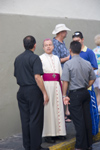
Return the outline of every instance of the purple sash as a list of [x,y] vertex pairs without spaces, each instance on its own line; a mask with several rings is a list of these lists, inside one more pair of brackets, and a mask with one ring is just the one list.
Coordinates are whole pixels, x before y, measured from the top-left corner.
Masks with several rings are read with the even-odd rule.
[[62,90],[62,85],[60,79],[60,74],[56,73],[44,73],[43,76],[43,80],[46,81],[58,81],[59,82],[61,87],[61,92]]

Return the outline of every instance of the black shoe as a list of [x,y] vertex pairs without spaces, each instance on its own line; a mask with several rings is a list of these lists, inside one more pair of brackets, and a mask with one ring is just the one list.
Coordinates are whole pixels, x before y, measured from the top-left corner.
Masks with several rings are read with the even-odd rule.
[[92,146],[86,149],[87,150],[92,150]]
[[40,150],[49,150],[49,148],[46,148],[40,147]]
[[53,137],[45,137],[45,141],[48,143],[55,143],[55,139],[54,141]]
[[57,139],[60,140],[66,140],[66,136],[57,136]]

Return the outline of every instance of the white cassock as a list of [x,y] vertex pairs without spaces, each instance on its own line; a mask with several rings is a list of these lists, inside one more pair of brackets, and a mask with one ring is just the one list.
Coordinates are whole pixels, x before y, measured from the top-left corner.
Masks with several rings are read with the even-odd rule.
[[[49,97],[49,101],[47,105],[44,106],[44,122],[43,133],[43,137],[50,136],[65,136],[66,134],[65,124],[64,113],[64,108],[63,104],[62,95],[61,89],[59,81],[44,81],[44,83],[47,93]],[[45,53],[41,55],[40,58],[42,62],[43,68],[44,73],[59,73],[61,78],[62,70],[61,66],[58,56],[56,56],[52,54],[47,54]]]

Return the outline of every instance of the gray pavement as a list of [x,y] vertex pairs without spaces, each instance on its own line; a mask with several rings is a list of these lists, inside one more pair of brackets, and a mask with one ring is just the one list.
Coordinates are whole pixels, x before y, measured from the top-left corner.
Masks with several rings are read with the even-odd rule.
[[98,143],[94,143],[93,146],[93,150],[100,150],[100,142],[96,142]]
[[[17,134],[12,136],[5,139],[0,140],[0,150],[24,150],[23,146],[22,145],[22,134],[20,133]],[[74,137],[75,137],[75,131],[74,127],[73,122],[69,123],[66,124],[67,136],[66,135],[67,139],[64,141],[68,140],[67,141]],[[100,141],[94,144],[93,145],[93,150],[100,150]],[[53,145],[51,144],[49,144],[44,141],[44,138],[42,144],[43,147],[48,147]],[[60,140],[61,141],[57,140],[55,144],[57,144],[61,142],[64,142]]]

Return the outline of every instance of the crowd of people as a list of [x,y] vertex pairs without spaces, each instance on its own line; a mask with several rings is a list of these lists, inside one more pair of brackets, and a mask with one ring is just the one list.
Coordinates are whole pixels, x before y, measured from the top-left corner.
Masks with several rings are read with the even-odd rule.
[[[23,53],[16,57],[14,64],[14,75],[16,78],[19,89],[17,93],[18,104],[20,112],[22,126],[23,144],[25,150],[49,150],[49,148],[45,148],[41,147],[42,137],[44,137],[45,141],[49,143],[55,143],[58,138],[62,140],[66,139],[66,129],[65,122],[69,123],[73,121],[75,127],[76,133],[76,139],[75,150],[92,150],[92,136],[98,133],[98,126],[99,122],[98,109],[100,112],[100,48],[100,35],[95,36],[95,42],[97,46],[94,50],[87,48],[84,44],[84,39],[83,34],[79,31],[74,32],[72,36],[72,42],[70,43],[70,47],[69,51],[66,47],[64,40],[66,37],[68,31],[72,31],[63,24],[58,24],[53,31],[52,34],[55,34],[55,36],[52,40],[48,38],[43,41],[43,46],[44,52],[40,57],[34,53],[36,46],[36,39],[32,36],[26,36],[23,40],[25,50]],[[94,90],[95,87],[97,91],[97,103],[96,100],[96,96]],[[95,104],[95,110],[94,112],[93,108]],[[97,126],[93,125],[95,120],[96,125]],[[94,88],[92,87],[94,83]],[[95,117],[93,116],[95,112]]]

